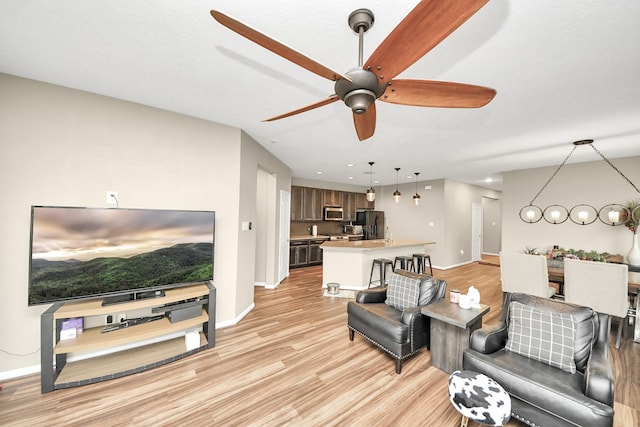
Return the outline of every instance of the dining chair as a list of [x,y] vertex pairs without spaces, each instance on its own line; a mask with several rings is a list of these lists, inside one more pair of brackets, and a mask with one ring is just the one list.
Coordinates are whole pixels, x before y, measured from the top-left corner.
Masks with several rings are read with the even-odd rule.
[[629,308],[628,291],[628,266],[624,264],[619,264],[569,259],[564,259],[564,283],[565,301],[574,304],[590,307],[597,312],[609,314],[619,318],[617,335],[615,347],[619,349],[624,323],[627,317]]
[[502,291],[510,293],[522,293],[542,297],[552,297],[555,293],[555,288],[549,285],[549,276],[546,258],[542,255],[535,255],[516,252],[511,252],[501,251],[499,255],[500,257],[500,272]]

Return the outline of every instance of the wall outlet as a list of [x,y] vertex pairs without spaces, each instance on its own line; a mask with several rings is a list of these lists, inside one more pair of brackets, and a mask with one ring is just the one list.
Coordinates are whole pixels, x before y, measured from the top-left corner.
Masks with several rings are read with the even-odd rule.
[[127,319],[127,314],[125,313],[119,313],[117,316],[118,323],[121,323],[126,321]]
[[109,204],[117,205],[118,203],[118,192],[116,191],[107,191],[106,194],[106,203]]

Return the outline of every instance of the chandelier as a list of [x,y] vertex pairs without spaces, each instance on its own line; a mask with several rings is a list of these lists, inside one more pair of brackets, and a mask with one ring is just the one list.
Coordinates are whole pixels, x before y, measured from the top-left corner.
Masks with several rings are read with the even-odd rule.
[[569,154],[558,167],[552,175],[528,204],[520,209],[519,214],[520,219],[527,223],[535,223],[543,219],[547,222],[553,224],[560,224],[570,220],[575,223],[581,225],[586,225],[594,223],[598,219],[606,225],[617,226],[625,224],[630,219],[636,222],[640,219],[640,209],[637,207],[631,211],[626,207],[620,204],[608,204],[599,209],[587,204],[579,204],[569,209],[559,204],[554,204],[542,209],[534,204],[534,202],[550,183],[578,147],[584,145],[588,145],[599,155],[603,158],[605,162],[617,172],[640,194],[640,190],[635,185],[598,150],[593,145],[593,139],[587,139],[573,142],[574,147]]

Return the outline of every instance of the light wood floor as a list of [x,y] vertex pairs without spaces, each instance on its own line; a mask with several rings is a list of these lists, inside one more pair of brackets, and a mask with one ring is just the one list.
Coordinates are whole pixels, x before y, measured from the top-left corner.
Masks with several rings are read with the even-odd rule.
[[[256,289],[256,308],[236,326],[217,331],[217,347],[175,363],[121,379],[40,395],[39,375],[8,381],[0,393],[0,426],[80,425],[85,426],[174,425],[209,426],[246,425],[345,426],[458,426],[460,418],[448,401],[447,374],[430,366],[430,354],[426,349],[405,362],[401,375],[396,375],[392,359],[360,337],[349,342],[346,324],[346,299],[323,297],[321,289],[321,266],[291,271],[290,277],[275,290]],[[616,378],[616,426],[636,426],[640,424],[640,346],[626,337],[619,351],[611,347]],[[484,322],[491,323],[500,315],[499,267],[473,264],[445,271],[435,270],[435,276],[448,281],[449,287],[464,291],[472,284],[480,289],[482,301],[492,307]],[[520,422],[510,421],[509,426],[521,426]]]

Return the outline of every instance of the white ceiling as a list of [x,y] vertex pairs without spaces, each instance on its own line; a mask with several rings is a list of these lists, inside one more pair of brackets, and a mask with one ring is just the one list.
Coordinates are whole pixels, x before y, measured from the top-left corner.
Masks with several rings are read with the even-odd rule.
[[[349,13],[366,6],[375,13],[375,23],[365,36],[364,60],[418,2],[378,0],[303,1],[295,0],[263,1],[251,0],[185,1],[69,0],[58,2],[39,0],[0,0],[0,72],[106,95],[241,128],[290,167],[294,177],[369,186],[369,161],[375,161],[374,176],[382,184],[396,184],[395,167],[401,167],[401,182],[418,170],[421,180],[447,178],[500,189],[502,171],[560,164],[571,149],[573,140],[595,138],[595,146],[610,159],[640,154],[640,2],[636,0],[525,1],[493,0],[424,57],[397,77],[452,81],[491,87],[498,91],[493,101],[481,109],[441,109],[401,106],[378,101],[376,134],[362,143],[356,138],[351,111],[340,102],[271,123],[260,121],[320,100],[332,94],[334,84],[248,41],[214,21],[209,12],[215,8],[292,47],[332,69],[344,72],[358,65],[358,38],[346,24]],[[587,147],[578,148],[571,161],[600,160],[596,153]],[[489,177],[496,181],[492,184],[483,183]]]

